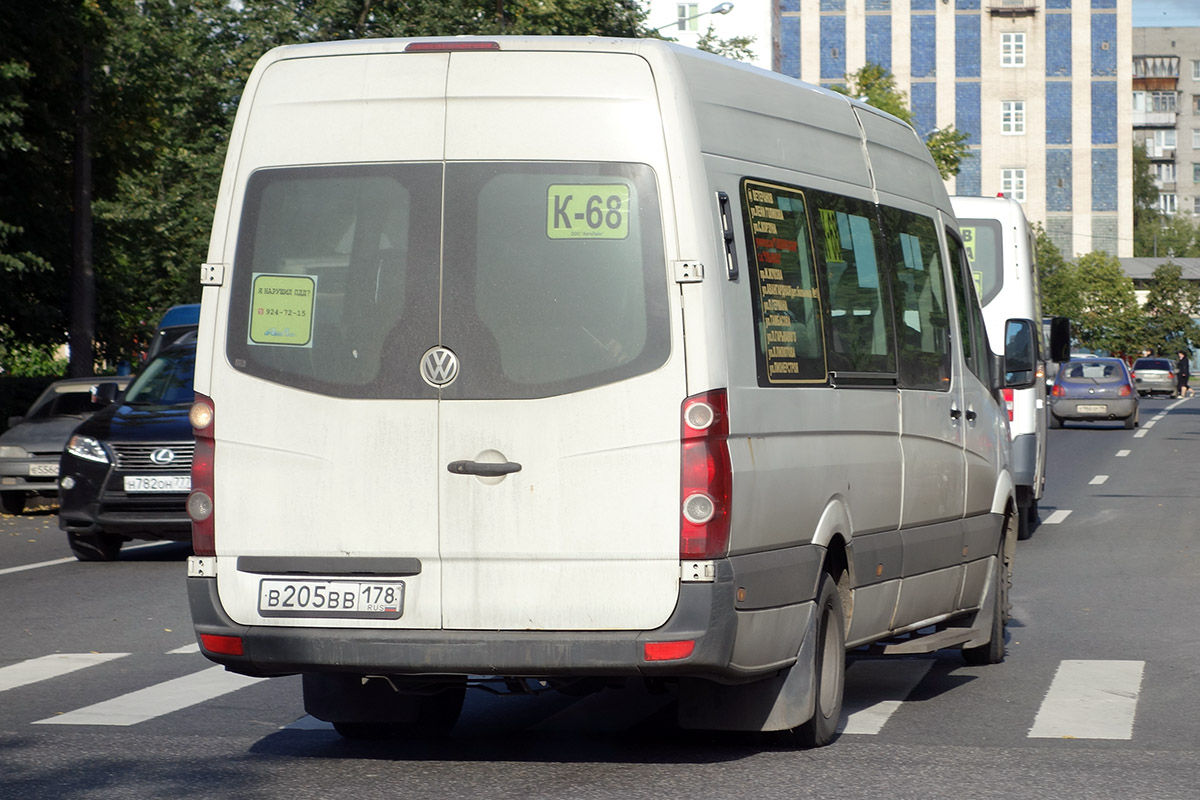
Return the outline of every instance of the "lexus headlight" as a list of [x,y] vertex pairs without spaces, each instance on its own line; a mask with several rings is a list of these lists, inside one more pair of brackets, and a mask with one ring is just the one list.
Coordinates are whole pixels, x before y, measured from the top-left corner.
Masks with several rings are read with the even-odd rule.
[[67,452],[77,457],[101,463],[109,463],[109,459],[101,443],[93,437],[78,435],[73,435],[69,441],[66,448]]
[[0,458],[12,458],[17,459],[29,457],[29,453],[23,448],[18,446],[0,446]]

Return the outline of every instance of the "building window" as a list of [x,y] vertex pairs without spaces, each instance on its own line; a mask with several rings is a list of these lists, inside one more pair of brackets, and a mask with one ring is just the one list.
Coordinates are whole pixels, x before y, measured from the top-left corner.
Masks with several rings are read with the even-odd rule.
[[1023,135],[1025,131],[1025,101],[1002,101],[1002,134],[1009,135]]
[[1147,107],[1147,111],[1154,112],[1175,112],[1177,109],[1177,93],[1173,91],[1155,91],[1149,93],[1147,99],[1148,103]]
[[1158,208],[1161,213],[1171,215],[1177,212],[1177,196],[1173,193],[1159,193],[1159,199]]
[[698,30],[699,4],[693,4],[679,3],[677,6],[677,29],[681,31],[694,31]]
[[1025,190],[1026,182],[1026,171],[1022,168],[1008,168],[1002,170],[1002,174],[1001,189],[1004,195],[1019,202],[1024,202],[1026,198]]
[[1192,95],[1192,109],[1193,113],[1200,113],[1200,95]]
[[1192,147],[1195,149],[1200,149],[1200,129],[1193,129],[1192,134]]
[[1193,213],[1199,215],[1200,215],[1200,196],[1198,196],[1193,198]]
[[1001,67],[1025,67],[1025,34],[1021,32],[1001,33]]
[[1173,129],[1158,129],[1154,131],[1149,154],[1153,158],[1173,158],[1176,145],[1176,131]]
[[1165,183],[1174,183],[1176,179],[1176,166],[1174,162],[1162,162],[1153,164],[1153,173],[1156,179],[1160,184]]
[[1200,80],[1200,60],[1191,60],[1192,72],[1192,76],[1193,80]]
[[1194,183],[1200,183],[1200,163],[1194,163],[1193,166],[1193,177],[1192,179]]

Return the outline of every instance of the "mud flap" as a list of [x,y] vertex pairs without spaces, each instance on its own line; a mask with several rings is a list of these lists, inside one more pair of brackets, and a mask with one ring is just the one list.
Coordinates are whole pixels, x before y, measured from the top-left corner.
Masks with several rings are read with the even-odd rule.
[[678,722],[681,728],[695,729],[741,731],[772,731],[789,730],[810,721],[815,711],[814,690],[818,619],[813,602],[803,604],[809,620],[794,664],[774,675],[747,683],[730,685],[699,678],[682,678],[679,685]]

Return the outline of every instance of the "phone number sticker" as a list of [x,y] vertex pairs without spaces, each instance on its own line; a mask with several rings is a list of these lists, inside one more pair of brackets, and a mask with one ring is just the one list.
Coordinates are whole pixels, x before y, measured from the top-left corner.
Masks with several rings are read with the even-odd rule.
[[260,273],[253,275],[251,313],[248,337],[250,344],[312,347],[312,323],[315,301],[316,277],[304,275],[284,275]]
[[548,187],[547,198],[547,236],[551,239],[625,239],[629,236],[630,196],[629,186],[624,184],[553,184]]

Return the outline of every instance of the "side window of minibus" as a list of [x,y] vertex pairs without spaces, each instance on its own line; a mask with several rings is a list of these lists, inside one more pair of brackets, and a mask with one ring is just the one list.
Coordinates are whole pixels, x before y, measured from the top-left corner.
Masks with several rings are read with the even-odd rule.
[[828,295],[828,350],[830,371],[857,373],[896,373],[896,358],[887,283],[877,250],[879,239],[878,221],[874,206],[864,201],[827,193],[809,192],[815,249]]
[[947,228],[947,241],[952,275],[965,360],[969,369],[987,386],[989,373],[988,346],[979,299],[976,293],[974,281],[970,279],[970,269],[962,242],[951,230]]
[[885,241],[893,271],[892,293],[897,329],[900,385],[908,388],[948,391],[950,387],[951,369],[950,327],[953,323],[948,314],[947,294],[936,224],[930,217],[889,207],[881,207]]

